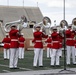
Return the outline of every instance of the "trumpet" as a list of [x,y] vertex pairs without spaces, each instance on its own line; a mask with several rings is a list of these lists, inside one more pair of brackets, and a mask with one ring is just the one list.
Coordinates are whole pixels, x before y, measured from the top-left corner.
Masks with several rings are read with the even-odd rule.
[[12,25],[16,25],[18,30],[20,30],[20,31],[24,28],[26,28],[28,24],[27,21],[26,17],[24,16],[22,16],[21,19],[20,19],[16,21],[9,22],[4,25],[4,28],[5,32],[9,32]]

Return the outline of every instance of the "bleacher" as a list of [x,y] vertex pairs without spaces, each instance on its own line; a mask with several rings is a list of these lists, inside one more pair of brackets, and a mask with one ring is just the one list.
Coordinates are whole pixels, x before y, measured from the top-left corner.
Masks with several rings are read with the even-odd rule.
[[24,8],[26,13],[27,13],[28,16],[30,21],[32,20],[33,21],[37,20],[36,21],[36,23],[40,23],[38,22],[42,21],[43,17],[41,16],[41,12],[39,8],[38,7],[36,8],[26,8],[28,9]]
[[[19,20],[21,17],[21,16],[25,15],[28,21],[36,21],[36,23],[38,23],[42,21],[43,17],[43,16],[39,8],[40,7],[27,7],[13,6],[0,6],[0,20],[4,21],[3,22],[3,25],[5,25],[5,23]],[[33,29],[29,28],[27,29],[23,29],[23,31],[21,32],[23,32],[25,37],[30,38],[28,37],[33,37],[32,30]],[[0,36],[0,42],[2,39],[2,37],[3,39],[5,34],[4,31],[3,27],[4,26],[0,27],[0,34],[1,38]]]
[[0,6],[0,20],[3,20],[4,22],[4,23],[18,20],[20,19],[22,15],[25,15],[28,21],[33,21],[40,22],[42,20],[43,16],[41,12],[40,11],[39,7],[23,7],[25,8],[21,7],[9,6]]
[[32,29],[28,28],[26,28],[22,30],[22,33],[24,33],[24,37],[27,38],[33,38],[33,29],[31,28]]
[[3,31],[2,33],[2,29],[0,25],[0,43],[2,41],[4,37],[5,37]]

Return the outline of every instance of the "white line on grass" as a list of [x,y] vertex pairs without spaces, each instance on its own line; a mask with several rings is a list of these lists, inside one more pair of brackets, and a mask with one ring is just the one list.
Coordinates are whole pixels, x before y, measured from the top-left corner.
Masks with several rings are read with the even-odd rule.
[[4,65],[0,64],[0,66],[7,67],[8,67],[8,65]]
[[[19,67],[20,69],[25,70],[29,70],[29,71],[33,69],[31,69]],[[7,67],[8,67],[8,65],[4,65],[0,64],[0,66]]]
[[31,71],[32,69],[25,68],[19,67],[19,68],[23,70],[27,70]]
[[8,73],[12,71],[5,70],[1,70]]

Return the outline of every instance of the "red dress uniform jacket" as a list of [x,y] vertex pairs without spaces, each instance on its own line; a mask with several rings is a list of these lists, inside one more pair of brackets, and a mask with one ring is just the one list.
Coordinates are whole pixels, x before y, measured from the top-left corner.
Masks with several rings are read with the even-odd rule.
[[74,41],[75,45],[75,49],[76,47],[76,40]]
[[4,48],[9,49],[10,47],[10,43],[11,39],[7,37],[3,39],[2,43],[4,43]]
[[34,39],[32,41],[34,44],[35,42],[34,47],[35,48],[43,48],[43,45],[42,38],[47,38],[48,36],[43,34],[42,32],[38,31],[37,31],[33,33]]
[[21,36],[19,39],[19,47],[20,47],[24,48],[24,44],[25,38]]
[[59,49],[60,48],[59,39],[59,34],[57,32],[53,32],[51,35],[52,39],[52,48],[55,49]]
[[62,45],[64,37],[63,38],[60,34],[59,37],[60,48],[62,48]]
[[45,42],[47,43],[47,47],[50,48],[51,48],[51,46],[52,38],[50,36]]
[[13,30],[10,30],[9,35],[11,39],[10,46],[10,48],[18,48],[19,46],[18,37],[20,36],[16,33],[19,31],[15,29],[11,29]]
[[[74,45],[76,49],[76,38],[75,36]],[[76,37],[76,31],[74,31],[75,35]]]
[[70,46],[74,46],[75,41],[74,40],[74,34],[75,36],[74,32],[68,29],[68,30],[65,31],[66,37],[66,45]]

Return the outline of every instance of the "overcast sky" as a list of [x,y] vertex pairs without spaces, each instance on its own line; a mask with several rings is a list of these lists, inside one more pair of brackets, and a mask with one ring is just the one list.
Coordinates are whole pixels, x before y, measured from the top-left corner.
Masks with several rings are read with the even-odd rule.
[[[52,25],[55,19],[56,21],[56,22],[58,25],[63,18],[63,0],[24,0],[24,6],[35,6],[36,7],[38,3],[38,6],[40,9],[43,15],[44,16],[48,16],[52,21]],[[65,3],[66,8],[65,12],[66,10],[65,18],[69,24],[70,23],[71,23],[73,18],[75,18],[76,16],[76,0],[65,0],[66,5]],[[0,0],[0,5],[8,5],[9,3],[9,6],[23,6],[23,0]]]

